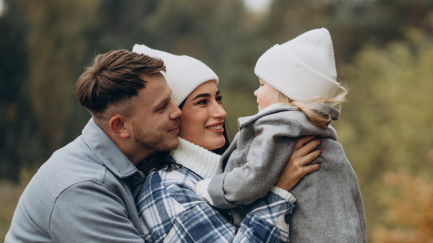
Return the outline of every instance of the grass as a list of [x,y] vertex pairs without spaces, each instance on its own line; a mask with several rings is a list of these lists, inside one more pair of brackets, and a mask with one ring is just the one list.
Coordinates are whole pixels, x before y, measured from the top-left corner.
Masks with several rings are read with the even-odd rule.
[[0,201],[0,241],[5,238],[7,232],[8,232],[13,215],[20,196],[22,194],[24,187],[20,185],[9,183],[11,182],[0,182],[0,196],[1,194]]
[[26,167],[21,170],[19,178],[21,182],[18,184],[7,181],[0,181],[0,239],[0,243],[5,238],[6,234],[9,230],[13,215],[17,205],[20,197],[28,183],[36,172],[37,168],[35,167]]

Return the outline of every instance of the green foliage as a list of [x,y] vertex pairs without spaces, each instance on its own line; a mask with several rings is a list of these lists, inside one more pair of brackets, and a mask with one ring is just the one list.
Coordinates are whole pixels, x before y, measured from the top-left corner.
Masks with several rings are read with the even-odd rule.
[[347,98],[349,101],[343,105],[342,115],[336,125],[340,140],[344,147],[349,159],[357,173],[367,212],[367,221],[371,226],[381,220],[383,208],[378,202],[378,197],[384,189],[382,182],[383,176],[386,171],[392,171],[400,167],[408,168],[414,171],[426,171],[433,172],[428,155],[433,145],[433,82],[433,43],[417,31],[413,30],[408,33],[408,40],[389,44],[385,49],[371,46],[366,47],[356,55],[354,63],[343,67],[343,76],[353,85]]
[[433,2],[429,0],[319,0],[274,0],[267,18],[263,21],[261,30],[259,35],[271,44],[282,43],[310,29],[324,27],[329,29],[333,38],[337,62],[351,62],[353,55],[359,51],[361,47],[367,43],[373,43],[377,45],[382,46],[391,41],[404,39],[405,31],[406,27],[415,27],[426,33],[433,34]]
[[26,80],[30,69],[26,44],[29,33],[29,21],[24,17],[24,11],[16,1],[6,1],[8,9],[5,14],[0,17],[0,112],[0,178],[7,180],[18,181],[17,176],[21,167],[27,162],[34,164],[40,164],[48,156],[50,152],[45,145],[45,141],[38,130],[34,112],[31,108],[31,102],[26,92],[27,86]]
[[[20,170],[25,166],[38,166],[48,158],[52,152],[76,138],[91,115],[79,106],[74,95],[74,85],[86,65],[93,59],[94,55],[116,49],[130,49],[136,43],[169,52],[193,56],[205,62],[219,75],[224,107],[228,114],[227,120],[233,136],[237,131],[237,117],[256,114],[257,106],[253,92],[259,85],[253,70],[258,57],[274,44],[283,43],[312,28],[326,27],[330,30],[333,40],[340,80],[346,80],[352,86],[338,122],[334,122],[341,141],[358,177],[363,195],[369,228],[369,232],[385,218],[384,213],[386,205],[379,203],[379,195],[388,192],[382,181],[385,173],[400,167],[408,168],[414,173],[422,170],[432,176],[431,162],[433,157],[433,94],[433,45],[430,39],[433,32],[433,1],[429,0],[273,0],[270,10],[260,15],[246,12],[240,0],[148,0],[140,1],[130,0],[63,1],[5,0],[8,9],[0,18],[0,133],[0,177],[17,182]],[[7,191],[0,186],[1,195],[16,195]],[[7,202],[1,201],[2,208]]]

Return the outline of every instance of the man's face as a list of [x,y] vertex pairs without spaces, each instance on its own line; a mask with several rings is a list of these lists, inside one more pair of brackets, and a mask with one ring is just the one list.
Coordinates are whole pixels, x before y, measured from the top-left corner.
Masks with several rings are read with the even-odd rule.
[[148,151],[153,153],[156,152],[169,151],[174,149],[178,146],[179,120],[181,113],[180,109],[171,101],[171,91],[164,77],[160,74],[154,74],[156,75],[143,76],[143,78],[146,82],[145,87],[138,91],[138,95],[133,115],[131,116],[132,130],[132,136],[135,142],[137,152]]

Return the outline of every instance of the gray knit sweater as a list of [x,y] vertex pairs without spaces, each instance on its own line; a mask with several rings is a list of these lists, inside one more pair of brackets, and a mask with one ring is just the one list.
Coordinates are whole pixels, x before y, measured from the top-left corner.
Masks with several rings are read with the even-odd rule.
[[[254,201],[265,196],[276,182],[281,171],[289,159],[296,143],[301,136],[314,135],[322,139],[322,143],[316,149],[322,149],[322,154],[310,164],[321,164],[320,170],[307,175],[291,190],[297,201],[298,208],[291,221],[290,242],[366,242],[366,224],[362,200],[356,176],[348,160],[340,143],[338,144],[336,131],[329,125],[327,129],[321,129],[312,124],[305,114],[288,105],[274,105],[253,116],[239,118],[238,123],[240,132],[236,135],[231,145],[222,157],[222,165],[226,164],[224,173],[214,176],[208,187],[209,194],[215,206],[221,208],[235,208],[232,212],[236,222],[240,222],[248,211],[248,205]],[[324,104],[320,104],[313,107],[320,114],[328,114],[334,120],[338,119],[339,112],[330,106]]]

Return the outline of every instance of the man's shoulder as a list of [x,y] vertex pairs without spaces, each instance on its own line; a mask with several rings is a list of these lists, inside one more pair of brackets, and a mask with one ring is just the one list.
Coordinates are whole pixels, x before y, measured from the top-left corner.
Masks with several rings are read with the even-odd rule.
[[72,151],[64,151],[70,149],[67,144],[67,146],[55,152],[49,160],[44,163],[28,184],[20,198],[11,226],[9,236],[12,239],[23,233],[19,231],[26,231],[26,237],[46,237],[48,242],[50,238],[49,234],[50,222],[53,209],[58,203],[61,196],[66,193],[70,195],[71,191],[77,198],[84,199],[80,191],[87,190],[95,191],[104,177],[105,171],[103,167],[97,164],[86,161],[83,158],[71,156]]
[[55,197],[72,185],[85,182],[94,183],[102,183],[107,180],[107,173],[109,177],[110,174],[100,161],[97,156],[93,153],[80,136],[75,140],[64,147],[56,151],[41,167],[36,174],[35,177],[43,188],[50,196]]

